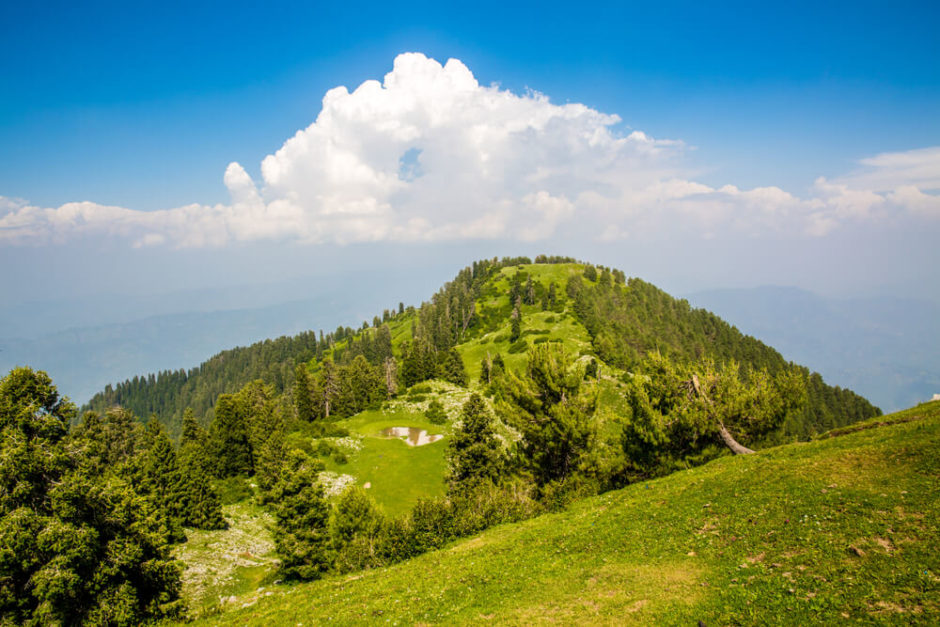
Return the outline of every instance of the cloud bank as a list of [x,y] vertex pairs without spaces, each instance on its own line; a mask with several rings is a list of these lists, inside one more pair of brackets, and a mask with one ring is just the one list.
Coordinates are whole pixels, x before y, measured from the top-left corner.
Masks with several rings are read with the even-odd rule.
[[262,180],[256,183],[239,163],[230,163],[223,175],[231,203],[209,206],[196,204],[159,211],[142,211],[87,202],[68,203],[57,208],[34,207],[27,202],[0,197],[0,243],[54,243],[89,234],[127,238],[134,246],[210,247],[245,241],[297,241],[308,243],[490,239],[543,240],[572,229],[597,241],[685,231],[706,238],[723,232],[757,236],[773,232],[822,237],[847,223],[908,219],[940,220],[940,147],[878,155],[861,161],[857,171],[829,181],[820,177],[804,199],[773,186],[743,190],[731,185],[716,188],[693,181],[683,165],[685,146],[681,141],[656,139],[639,131],[623,132],[619,118],[579,104],[555,105],[536,91],[518,95],[494,86],[481,86],[464,64],[453,58],[444,65],[415,52],[398,56],[383,82],[367,80],[351,93],[343,86],[327,91],[317,120],[293,136],[261,163]]

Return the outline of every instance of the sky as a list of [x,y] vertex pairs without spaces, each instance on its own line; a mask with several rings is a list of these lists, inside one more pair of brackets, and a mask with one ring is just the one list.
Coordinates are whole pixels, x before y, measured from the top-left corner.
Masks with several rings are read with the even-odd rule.
[[84,3],[47,2],[0,5],[0,212],[0,287],[7,304],[86,298],[101,294],[139,296],[223,287],[289,285],[277,298],[295,297],[299,280],[311,297],[324,277],[348,277],[350,292],[366,274],[428,287],[428,293],[474,259],[499,255],[565,254],[609,265],[678,293],[725,287],[792,285],[831,295],[893,294],[938,299],[940,282],[940,5],[934,2],[646,3],[406,3]]

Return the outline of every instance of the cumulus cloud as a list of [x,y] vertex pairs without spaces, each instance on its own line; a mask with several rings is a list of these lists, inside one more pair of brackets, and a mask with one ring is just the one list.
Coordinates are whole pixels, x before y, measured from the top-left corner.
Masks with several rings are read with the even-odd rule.
[[747,235],[784,231],[821,237],[848,221],[887,219],[899,211],[923,218],[940,218],[936,191],[940,182],[940,147],[879,155],[862,161],[858,171],[835,180],[817,179],[809,198],[800,198],[774,186],[747,190],[731,185],[716,188],[692,181],[683,166],[684,143],[621,130],[619,118],[576,103],[557,105],[536,91],[522,94],[480,84],[464,64],[453,58],[443,65],[418,53],[400,54],[382,82],[368,80],[351,92],[343,86],[327,91],[317,118],[261,162],[261,181],[255,182],[239,163],[230,163],[223,176],[230,196],[229,204],[189,206],[146,212],[82,202],[47,209],[0,197],[0,241],[31,242],[56,241],[84,234],[103,234],[129,238],[135,246],[169,245],[180,247],[220,246],[230,242],[257,240],[298,240],[302,242],[427,241],[506,237],[530,242],[551,237],[571,225],[601,241],[681,229],[706,237],[729,231]]

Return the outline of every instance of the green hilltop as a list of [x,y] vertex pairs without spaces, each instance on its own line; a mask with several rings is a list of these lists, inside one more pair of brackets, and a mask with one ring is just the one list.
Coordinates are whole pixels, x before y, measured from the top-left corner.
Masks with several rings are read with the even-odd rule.
[[[880,411],[854,392],[826,385],[818,374],[786,361],[778,352],[710,314],[622,272],[569,259],[540,257],[484,260],[467,267],[420,307],[394,306],[358,328],[341,327],[329,333],[310,332],[225,351],[192,370],[137,377],[102,391],[84,409],[104,413],[117,404],[142,417],[154,415],[173,434],[179,434],[187,408],[203,426],[210,426],[224,397],[227,408],[242,401],[286,417],[284,443],[323,464],[320,479],[333,499],[351,484],[365,489],[387,518],[406,520],[425,499],[446,497],[447,451],[465,403],[476,392],[496,418],[494,428],[508,451],[520,440],[519,431],[495,411],[500,393],[489,371],[524,372],[533,350],[541,345],[559,346],[588,373],[582,385],[597,405],[590,418],[590,452],[582,459],[581,474],[590,485],[562,498],[559,507],[583,494],[602,492],[666,471],[624,475],[623,419],[632,413],[625,395],[634,372],[651,351],[683,364],[707,359],[798,377],[805,385],[806,402],[774,430],[746,443],[759,448],[816,437],[821,433],[880,415]],[[575,503],[573,510],[495,529],[477,538],[399,565],[354,575],[358,592],[346,598],[346,578],[332,576],[310,588],[273,586],[278,577],[269,510],[257,503],[258,490],[252,479],[236,476],[216,481],[230,526],[223,530],[187,530],[188,540],[175,550],[185,564],[183,594],[197,615],[275,595],[248,615],[259,622],[273,617],[284,624],[311,611],[321,623],[331,616],[350,622],[394,618],[406,622],[474,622],[491,614],[501,622],[521,622],[556,613],[563,622],[589,620],[614,623],[611,611],[633,611],[638,620],[683,614],[686,599],[706,598],[703,560],[670,553],[671,566],[651,559],[652,544],[630,556],[604,552],[646,530],[662,532],[668,522],[656,504],[640,502],[650,492],[681,484],[686,473]],[[708,446],[669,469],[685,468],[718,459],[696,471],[701,479],[728,467],[743,472],[760,462],[730,460],[721,446]],[[599,561],[584,565],[571,580],[560,571],[570,555],[590,553],[598,548],[597,559],[612,561],[608,572]],[[588,534],[586,523],[606,529],[608,545],[558,539],[557,534]],[[688,503],[673,502],[676,514],[716,514],[698,498]],[[415,447],[390,430],[398,428],[432,437],[434,441]],[[509,612],[521,595],[534,601],[527,614]],[[400,595],[398,607],[368,603],[367,596],[390,600]],[[505,594],[475,596],[502,583],[507,586]],[[445,561],[468,550],[469,566]],[[636,528],[617,537],[614,526],[628,523]],[[503,547],[491,553],[472,548],[493,543]],[[300,396],[317,399],[313,409],[298,403]],[[673,487],[674,495],[693,493],[692,487]],[[347,598],[348,610],[327,600]],[[661,550],[681,539],[663,537]],[[629,592],[632,584],[654,592]],[[298,394],[299,376],[309,391]],[[300,413],[312,411],[316,418],[301,419]],[[326,393],[335,375],[335,395]],[[609,509],[621,518],[600,516]],[[583,588],[592,579],[595,593]]]
[[940,538],[940,501],[937,481],[940,471],[940,401],[830,432],[810,442],[770,448],[755,455],[723,457],[705,465],[582,500],[568,510],[490,529],[477,536],[393,566],[292,586],[276,586],[240,596],[223,612],[203,618],[204,624],[353,624],[365,622],[405,624],[494,622],[498,624],[560,623],[573,624],[813,624],[849,621],[884,624],[933,624],[940,611],[940,556],[935,549]]

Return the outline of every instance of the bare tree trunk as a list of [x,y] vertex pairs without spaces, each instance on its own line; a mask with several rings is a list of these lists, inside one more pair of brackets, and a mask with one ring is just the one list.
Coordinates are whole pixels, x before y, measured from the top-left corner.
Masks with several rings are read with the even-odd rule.
[[[744,446],[737,442],[726,428],[723,423],[719,420],[720,429],[719,434],[725,445],[736,455],[754,453],[755,451]],[[711,406],[712,402],[701,388],[697,374],[693,374],[691,383],[694,391],[704,399]]]
[[744,446],[737,442],[722,424],[719,433],[720,436],[723,441],[734,454],[750,454],[756,452]]

